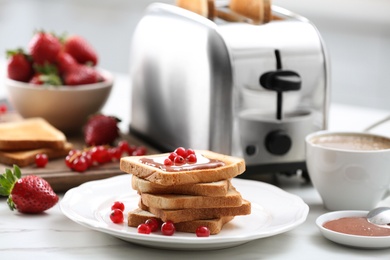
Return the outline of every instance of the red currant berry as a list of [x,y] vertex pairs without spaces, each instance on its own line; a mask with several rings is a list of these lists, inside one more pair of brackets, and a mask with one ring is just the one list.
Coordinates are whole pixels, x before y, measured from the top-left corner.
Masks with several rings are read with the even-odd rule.
[[159,228],[159,224],[158,220],[154,218],[149,218],[151,219],[147,219],[145,222],[145,224],[149,226],[152,232],[154,232],[158,230]]
[[183,156],[181,157],[185,158],[187,157],[187,153],[185,148],[181,147],[178,147],[174,152],[180,156]]
[[122,156],[122,151],[117,147],[112,147],[114,148],[109,148],[108,151],[112,161],[119,161]]
[[79,156],[74,159],[72,163],[72,167],[71,168],[77,172],[83,172],[87,170],[88,168],[88,164],[86,160],[83,156]]
[[199,226],[196,230],[196,236],[199,237],[209,237],[210,235],[210,231],[208,227],[204,226]]
[[88,165],[88,167],[91,167],[93,163],[91,154],[89,153],[91,152],[85,151],[84,150],[81,154],[81,157],[84,157]]
[[123,140],[119,142],[118,143],[117,147],[121,150],[122,154],[126,153],[128,154],[130,146],[129,147],[129,143],[125,140]]
[[195,154],[191,154],[187,157],[187,161],[190,163],[196,163],[197,161],[197,156],[196,158]]
[[192,154],[196,155],[195,154],[195,151],[192,149],[187,149],[187,157]]
[[143,224],[138,225],[137,229],[138,233],[143,234],[149,234],[151,233],[151,229],[149,225],[143,223]]
[[162,223],[161,230],[162,234],[168,236],[172,236],[175,232],[175,227],[173,223],[174,222],[169,221]]
[[175,159],[178,155],[174,152],[173,152],[169,154],[168,159],[170,159],[172,161],[176,160]]
[[35,158],[35,162],[37,167],[41,168],[45,167],[48,162],[48,156],[45,154],[37,154]]
[[128,155],[132,155],[134,153],[137,148],[135,145],[129,145],[129,147],[127,153]]
[[0,114],[5,114],[6,113],[8,109],[6,104],[0,104]]
[[164,164],[165,166],[169,166],[173,165],[172,159],[171,161],[169,158],[167,158],[164,160]]
[[112,210],[110,214],[110,218],[113,223],[123,223],[124,219],[123,211],[122,211],[118,209],[113,209],[115,210]]
[[122,211],[124,211],[125,207],[123,203],[119,201],[115,201],[111,207],[111,210],[118,209]]
[[141,156],[146,154],[146,147],[142,146],[139,146],[139,148],[138,146],[132,154],[134,156]]
[[174,163],[177,164],[182,164],[186,161],[185,160],[182,156],[178,156],[174,159]]
[[92,161],[102,164],[109,162],[111,159],[107,148],[103,146],[95,146],[97,147],[93,147],[90,152],[91,153]]
[[72,168],[72,163],[71,158],[73,157],[68,154],[65,158],[65,163],[68,168]]

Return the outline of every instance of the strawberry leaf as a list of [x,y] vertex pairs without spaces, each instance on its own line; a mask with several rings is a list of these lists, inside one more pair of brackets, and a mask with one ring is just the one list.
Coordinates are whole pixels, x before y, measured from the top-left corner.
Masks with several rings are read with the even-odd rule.
[[14,165],[13,170],[13,171],[9,169],[5,169],[5,174],[4,172],[1,176],[0,174],[0,195],[4,196],[8,196],[10,195],[14,185],[18,180],[21,176],[21,172],[19,167],[16,165]]
[[17,179],[20,179],[21,177],[21,172],[20,168],[16,165],[13,165],[14,173]]

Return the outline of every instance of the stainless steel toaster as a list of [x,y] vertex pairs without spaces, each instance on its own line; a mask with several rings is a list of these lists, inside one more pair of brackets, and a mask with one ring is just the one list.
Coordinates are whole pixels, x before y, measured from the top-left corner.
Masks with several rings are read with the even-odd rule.
[[321,36],[315,26],[305,18],[277,6],[272,6],[273,20],[269,23],[258,25],[242,22],[230,22],[219,19],[211,20],[173,5],[154,3],[147,8],[134,33],[130,51],[130,73],[132,92],[130,133],[140,137],[162,151],[170,151],[179,146],[196,149],[204,149],[245,158],[247,168],[245,175],[274,172],[291,173],[306,171],[304,140],[305,136],[314,131],[326,129],[330,87],[329,76],[329,63]]

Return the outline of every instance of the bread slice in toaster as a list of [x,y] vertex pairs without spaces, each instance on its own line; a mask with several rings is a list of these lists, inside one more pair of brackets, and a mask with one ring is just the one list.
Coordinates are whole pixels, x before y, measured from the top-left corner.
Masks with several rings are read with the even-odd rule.
[[124,172],[131,174],[154,183],[166,186],[188,184],[214,182],[233,178],[241,174],[245,171],[245,162],[243,158],[241,158],[225,155],[205,150],[195,150],[198,159],[204,158],[207,160],[215,160],[223,165],[213,168],[205,168],[201,169],[185,168],[178,166],[176,171],[168,171],[163,168],[150,165],[142,162],[142,160],[155,160],[162,161],[169,156],[169,153],[144,156],[134,156],[122,157],[120,161],[120,169]]
[[[218,234],[221,230],[223,226],[234,218],[233,216],[226,216],[222,217],[213,219],[197,220],[190,221],[177,223],[175,225],[175,230],[180,232],[184,232],[195,233],[197,228],[200,226],[206,226],[210,230],[210,234],[213,235]],[[150,212],[138,208],[134,210],[129,212],[128,213],[128,226],[133,227],[137,227],[148,219],[153,218],[157,219],[161,226],[163,221]]]
[[139,203],[139,208],[143,210],[147,211],[153,214],[165,222],[169,220],[175,223],[197,220],[212,219],[217,219],[223,217],[229,216],[248,215],[251,213],[251,203],[243,198],[240,206],[225,207],[215,208],[198,208],[176,209],[162,209],[151,207],[149,207],[142,203],[141,199]]
[[239,14],[247,17],[253,20],[254,23],[259,23],[259,24],[268,22],[272,19],[272,15],[271,6],[272,5],[271,0],[230,0],[229,4],[229,8],[233,11]]
[[215,182],[177,185],[165,186],[153,183],[149,181],[145,180],[133,175],[132,178],[132,188],[140,193],[163,194],[173,194],[190,195],[207,196],[216,197],[221,196],[225,196],[231,184],[229,180],[223,180]]
[[0,151],[15,151],[37,149],[43,148],[62,149],[65,147],[66,137],[61,131],[57,129],[42,118],[30,118],[21,120],[2,123],[0,125]]
[[158,194],[142,193],[140,194],[141,198],[143,204],[149,207],[161,209],[177,209],[200,208],[213,208],[234,207],[242,205],[242,198],[240,193],[236,191],[234,187],[230,187],[230,188],[225,196],[214,197],[204,196],[188,195],[166,194]]

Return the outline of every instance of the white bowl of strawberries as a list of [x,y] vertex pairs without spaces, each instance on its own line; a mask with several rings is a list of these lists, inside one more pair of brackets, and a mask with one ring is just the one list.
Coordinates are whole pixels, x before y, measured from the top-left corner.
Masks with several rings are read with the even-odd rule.
[[35,117],[42,117],[54,126],[68,135],[80,133],[89,116],[100,111],[109,97],[114,81],[113,74],[97,67],[98,61],[97,53],[85,39],[76,35],[61,39],[53,34],[40,31],[36,33],[30,41],[28,47],[28,52],[21,49],[7,52],[8,61],[7,66],[7,77],[5,81],[8,92],[8,98],[13,108],[24,118]]

